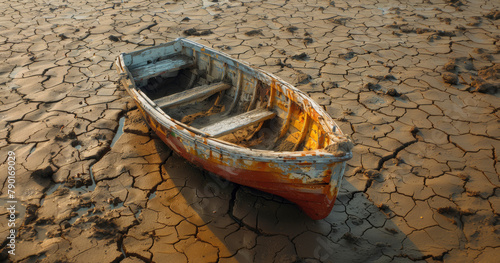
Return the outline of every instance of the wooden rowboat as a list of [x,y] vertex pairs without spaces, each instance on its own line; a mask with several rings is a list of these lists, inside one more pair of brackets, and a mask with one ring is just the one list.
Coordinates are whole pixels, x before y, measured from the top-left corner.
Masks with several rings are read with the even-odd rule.
[[118,71],[122,77],[120,81],[134,99],[144,118],[153,131],[173,150],[191,162],[230,181],[281,196],[295,203],[312,219],[322,219],[329,215],[333,206],[345,168],[345,161],[352,157],[352,144],[350,139],[342,134],[338,126],[322,108],[304,93],[279,78],[220,52],[183,38],[168,43],[120,55],[116,61]]

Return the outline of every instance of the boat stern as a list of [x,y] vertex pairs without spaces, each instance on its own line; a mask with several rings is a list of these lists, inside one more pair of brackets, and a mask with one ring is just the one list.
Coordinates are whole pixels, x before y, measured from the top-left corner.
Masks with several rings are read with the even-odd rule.
[[315,182],[311,182],[303,184],[303,195],[299,195],[293,194],[286,198],[298,205],[304,213],[308,215],[311,219],[318,220],[323,219],[330,215],[336,200],[341,184],[346,164],[344,160],[340,162],[334,162],[330,164],[328,169],[324,172],[330,174],[330,176],[322,178],[326,179],[330,180],[322,183]]

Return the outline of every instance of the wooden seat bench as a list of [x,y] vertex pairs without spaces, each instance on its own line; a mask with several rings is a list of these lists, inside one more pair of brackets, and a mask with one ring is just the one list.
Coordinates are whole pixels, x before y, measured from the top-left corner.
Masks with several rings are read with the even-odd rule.
[[181,70],[181,69],[189,67],[193,65],[194,63],[190,57],[182,55],[177,55],[172,57],[142,66],[135,68],[130,70],[133,77],[136,81],[141,81],[164,74]]
[[216,93],[230,88],[232,86],[223,82],[220,82],[209,85],[203,85],[164,97],[154,100],[155,103],[161,108],[166,108],[173,107],[188,103],[208,97]]
[[264,109],[260,108],[254,110],[243,113],[223,120],[200,129],[202,131],[208,134],[213,137],[217,137],[231,133],[235,131],[260,122],[273,118],[276,114],[274,112]]

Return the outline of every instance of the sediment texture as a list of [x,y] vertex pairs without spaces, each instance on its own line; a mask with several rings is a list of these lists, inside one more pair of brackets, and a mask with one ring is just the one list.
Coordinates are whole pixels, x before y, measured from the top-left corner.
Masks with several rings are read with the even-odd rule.
[[[494,262],[500,257],[500,179],[499,67],[500,4],[495,0],[351,1],[226,1],[54,1],[0,0],[0,173],[2,205],[7,201],[7,151],[15,151],[17,159],[16,197],[19,201],[17,220],[18,233],[16,253],[8,259],[17,262],[268,262],[411,262],[415,261]],[[280,198],[222,180],[192,166],[176,155],[148,130],[126,92],[116,84],[119,77],[112,65],[117,55],[170,41],[178,37],[187,37],[231,55],[277,75],[306,92],[326,109],[355,143],[336,204],[330,216],[323,220],[311,221],[294,205]],[[3,218],[0,222],[0,233],[3,250],[0,259],[7,260],[6,237],[10,228]],[[121,116],[124,120],[123,135],[112,145]],[[0,217],[7,218],[7,211],[1,208]]]

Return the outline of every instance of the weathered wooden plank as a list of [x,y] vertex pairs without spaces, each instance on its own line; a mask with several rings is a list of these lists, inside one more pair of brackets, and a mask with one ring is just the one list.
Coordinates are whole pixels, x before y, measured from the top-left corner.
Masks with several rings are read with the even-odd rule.
[[208,85],[204,85],[200,86],[177,93],[161,98],[155,100],[154,102],[161,108],[165,108],[177,106],[191,102],[200,99],[210,96],[216,93],[230,88],[232,86],[226,83],[221,82]]
[[142,80],[146,80],[150,78],[158,76],[169,72],[173,72],[193,65],[193,60],[189,57],[180,55],[159,61],[155,63],[148,64],[137,68],[131,69],[132,75],[136,81]]
[[228,134],[237,130],[254,124],[260,122],[273,118],[276,114],[274,112],[264,109],[260,108],[231,117],[205,127],[200,130],[214,137],[218,137],[223,135]]
[[148,64],[148,62],[158,58],[171,56],[179,53],[183,48],[183,44],[179,41],[175,41],[171,42],[165,43],[159,45],[135,51],[128,53],[123,53],[124,63],[129,70]]

